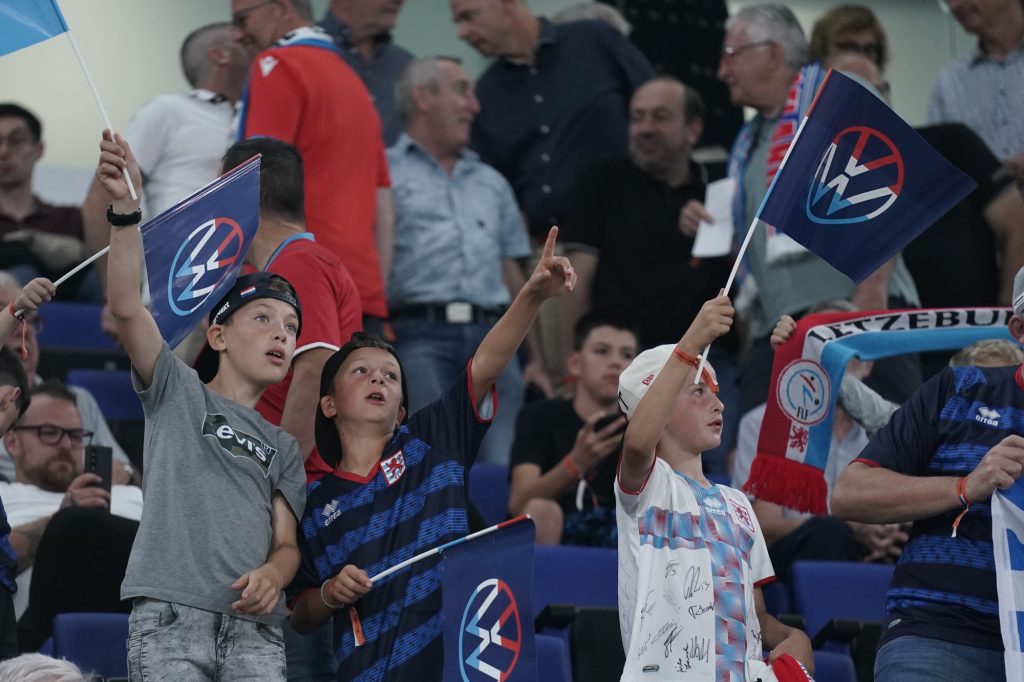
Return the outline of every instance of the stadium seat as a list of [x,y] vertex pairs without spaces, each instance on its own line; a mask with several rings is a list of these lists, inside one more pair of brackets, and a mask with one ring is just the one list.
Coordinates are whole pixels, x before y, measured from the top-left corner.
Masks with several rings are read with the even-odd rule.
[[538,682],[572,682],[573,680],[568,649],[563,639],[555,636],[537,634],[535,638],[538,678]]
[[813,638],[835,619],[845,619],[864,622],[881,622],[885,617],[885,597],[893,572],[893,566],[858,562],[805,561],[794,563],[792,574],[793,593],[795,610],[806,618],[806,631]]
[[103,305],[99,304],[80,303],[53,301],[40,310],[44,323],[38,337],[40,349],[57,348],[119,353],[120,350],[114,340],[102,331],[100,322]]
[[781,614],[790,612],[791,606],[789,592],[786,586],[782,583],[778,581],[774,581],[763,586],[762,591],[765,603],[767,613],[774,616]]
[[613,549],[567,546],[538,545],[535,549],[535,566],[533,596],[534,616],[538,614],[549,604],[570,604],[578,607],[589,606],[617,607],[617,551]]
[[506,519],[508,515],[509,485],[509,471],[507,466],[485,462],[476,462],[469,471],[469,493],[470,501],[481,515],[488,525],[494,525]]
[[84,670],[106,678],[128,676],[127,663],[128,614],[114,613],[66,613],[57,615],[54,619],[53,632],[53,656],[71,661]]
[[73,369],[68,371],[66,383],[87,389],[96,400],[106,420],[144,420],[144,415],[141,404],[131,382],[130,371],[124,370]]
[[814,658],[815,666],[814,679],[820,682],[856,682],[857,678],[853,661],[848,655],[836,652],[814,651]]

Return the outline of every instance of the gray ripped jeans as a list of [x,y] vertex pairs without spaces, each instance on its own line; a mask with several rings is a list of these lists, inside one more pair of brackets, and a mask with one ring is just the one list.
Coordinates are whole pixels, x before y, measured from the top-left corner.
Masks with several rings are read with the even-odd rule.
[[130,679],[134,682],[166,680],[185,681],[209,680],[219,682],[259,680],[285,680],[285,656],[282,629],[233,616],[149,598],[135,599],[129,623],[128,664]]

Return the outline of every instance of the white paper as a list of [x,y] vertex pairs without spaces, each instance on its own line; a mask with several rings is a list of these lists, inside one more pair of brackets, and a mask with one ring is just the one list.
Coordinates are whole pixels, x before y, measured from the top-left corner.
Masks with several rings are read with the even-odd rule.
[[694,242],[691,256],[701,258],[718,257],[730,254],[732,250],[734,230],[732,218],[732,204],[735,191],[735,178],[725,178],[709,184],[706,189],[705,208],[714,219],[714,223],[700,222]]

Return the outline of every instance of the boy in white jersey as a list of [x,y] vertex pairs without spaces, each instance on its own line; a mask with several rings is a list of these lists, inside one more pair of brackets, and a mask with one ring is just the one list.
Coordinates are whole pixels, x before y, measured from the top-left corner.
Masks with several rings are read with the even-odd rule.
[[[709,483],[702,473],[701,452],[719,445],[724,421],[713,368],[706,366],[699,383],[693,383],[700,351],[731,328],[734,312],[727,295],[707,301],[677,345],[665,345],[641,353],[620,376],[619,403],[628,420],[615,488],[619,547],[619,612],[626,662],[621,680],[692,680],[726,682],[808,679],[796,663],[813,668],[810,640],[802,631],[785,626],[766,613],[760,585],[775,578],[765,544],[747,497],[734,489]],[[771,651],[766,666],[763,651]]]

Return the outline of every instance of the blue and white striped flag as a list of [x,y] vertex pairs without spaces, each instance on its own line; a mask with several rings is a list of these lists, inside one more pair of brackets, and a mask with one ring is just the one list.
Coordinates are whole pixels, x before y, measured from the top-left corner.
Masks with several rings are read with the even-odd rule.
[[1024,680],[1024,479],[1019,479],[1010,489],[993,494],[991,503],[993,534],[1001,631],[1005,650],[1005,671],[1007,680]]

